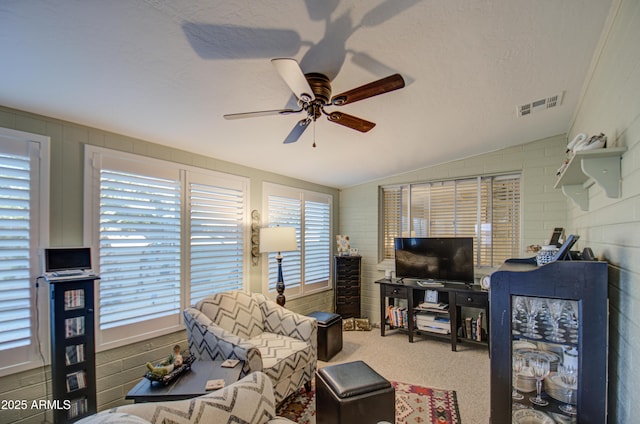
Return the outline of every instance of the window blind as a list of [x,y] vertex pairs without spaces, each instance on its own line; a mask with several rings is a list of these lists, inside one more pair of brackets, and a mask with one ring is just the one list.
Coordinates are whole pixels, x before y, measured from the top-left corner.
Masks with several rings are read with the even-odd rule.
[[521,211],[520,178],[518,177],[507,176],[492,178],[491,185],[491,203],[491,257],[485,257],[483,262],[492,266],[497,266],[509,258],[517,256],[520,249],[521,238],[520,227]]
[[100,285],[100,329],[102,330],[179,313],[180,309],[180,230],[181,225],[180,204],[180,181],[106,169],[101,169],[100,174]]
[[243,285],[243,262],[244,232],[243,228],[245,204],[244,190],[204,184],[192,183],[189,186],[190,242],[190,300],[192,305],[206,296],[216,292],[241,289]]
[[0,352],[30,345],[32,337],[32,306],[30,272],[31,266],[31,200],[31,187],[33,183],[31,176],[31,159],[28,151],[18,154],[9,151],[4,144],[0,144]]
[[397,187],[385,187],[381,189],[382,203],[382,214],[383,218],[381,227],[383,232],[382,238],[383,242],[382,251],[383,258],[394,258],[394,239],[398,237],[407,236],[408,230],[406,223],[407,214],[403,212],[408,199],[407,192],[407,187],[395,186]]

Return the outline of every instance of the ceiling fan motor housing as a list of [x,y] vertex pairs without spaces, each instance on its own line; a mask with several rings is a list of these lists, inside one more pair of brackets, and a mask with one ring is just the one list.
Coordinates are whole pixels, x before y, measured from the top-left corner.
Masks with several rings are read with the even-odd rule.
[[304,75],[305,76],[312,90],[314,95],[317,99],[321,100],[323,105],[327,105],[331,97],[331,88],[330,81],[328,77],[320,73],[309,73]]

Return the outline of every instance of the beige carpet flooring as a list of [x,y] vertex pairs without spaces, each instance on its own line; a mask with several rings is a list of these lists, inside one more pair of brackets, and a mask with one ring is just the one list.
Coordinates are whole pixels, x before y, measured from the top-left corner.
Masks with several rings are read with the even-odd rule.
[[379,328],[375,328],[371,331],[355,331],[343,332],[343,349],[328,362],[318,361],[318,367],[357,360],[362,360],[387,379],[429,387],[456,390],[462,424],[489,424],[489,410],[490,368],[488,350],[482,346],[458,345],[457,352],[451,351],[451,344],[445,340],[418,336],[414,338],[414,343],[409,343],[406,333],[395,331],[387,331],[385,337],[381,337]]

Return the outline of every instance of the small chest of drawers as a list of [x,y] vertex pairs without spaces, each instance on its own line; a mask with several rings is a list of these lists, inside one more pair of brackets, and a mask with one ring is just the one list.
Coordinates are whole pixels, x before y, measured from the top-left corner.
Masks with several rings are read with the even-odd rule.
[[345,318],[356,317],[360,317],[361,267],[361,256],[334,256],[334,263],[335,297],[335,312]]

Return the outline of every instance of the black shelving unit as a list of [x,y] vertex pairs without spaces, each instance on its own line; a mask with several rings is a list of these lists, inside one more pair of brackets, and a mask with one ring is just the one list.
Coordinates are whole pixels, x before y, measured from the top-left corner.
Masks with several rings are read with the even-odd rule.
[[59,402],[59,407],[53,410],[55,424],[72,423],[97,411],[96,396],[95,349],[94,330],[94,285],[96,278],[75,278],[50,281],[51,354],[52,384],[53,399]]
[[343,318],[360,317],[361,301],[361,256],[342,256],[336,255],[334,258],[335,299],[335,313],[339,314]]
[[[607,369],[608,295],[607,263],[586,261],[557,261],[540,267],[507,261],[491,278],[490,300],[491,320],[491,423],[529,422],[600,423],[607,422]],[[540,386],[540,398],[536,397]],[[571,407],[576,409],[572,412],[567,412]]]

